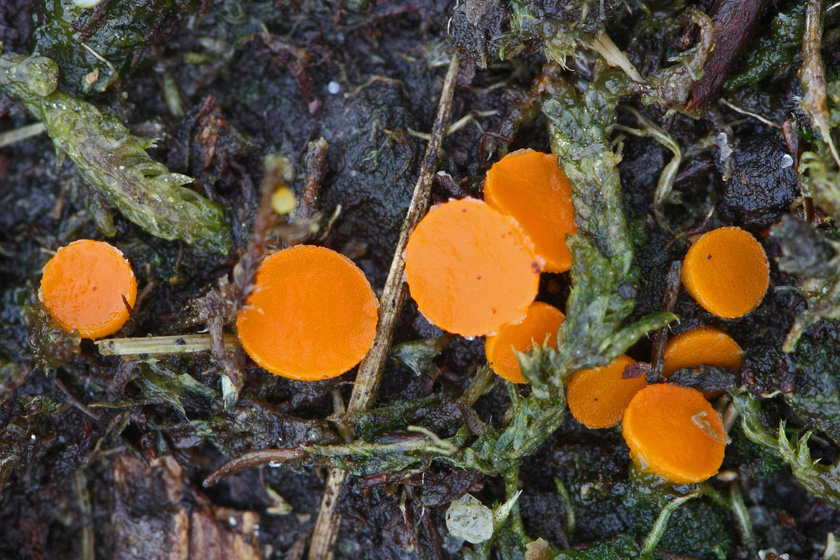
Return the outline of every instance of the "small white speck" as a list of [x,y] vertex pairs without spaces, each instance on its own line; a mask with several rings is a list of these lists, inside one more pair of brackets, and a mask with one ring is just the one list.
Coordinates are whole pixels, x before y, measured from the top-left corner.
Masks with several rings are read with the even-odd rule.
[[339,93],[341,91],[341,87],[339,83],[335,81],[330,81],[327,86],[327,89],[329,93],[334,95]]
[[89,9],[94,7],[98,5],[102,0],[73,0],[73,2],[77,7]]
[[228,521],[230,526],[232,527],[236,527],[237,523],[235,517],[231,516]]
[[32,434],[30,437],[31,441],[35,441],[37,438],[35,434]]
[[125,166],[121,165],[119,167],[120,170],[125,170]]
[[275,468],[282,467],[284,463],[280,461],[272,461],[270,462],[269,463],[269,467]]
[[794,161],[792,157],[788,154],[784,154],[781,161],[781,169],[785,169],[790,167],[793,165]]

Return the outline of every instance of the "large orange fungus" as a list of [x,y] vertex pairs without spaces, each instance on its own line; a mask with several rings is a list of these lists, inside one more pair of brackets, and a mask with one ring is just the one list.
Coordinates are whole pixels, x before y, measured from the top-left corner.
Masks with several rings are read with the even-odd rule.
[[257,271],[255,290],[247,300],[247,306],[237,317],[238,335],[243,347],[256,363],[273,374],[299,380],[311,381],[335,377],[349,370],[361,361],[372,345],[378,319],[378,302],[365,275],[351,260],[332,250],[316,246],[300,245],[269,255]]
[[505,216],[482,201],[468,198],[446,202],[430,210],[410,236],[405,253],[406,277],[412,297],[425,317],[434,324],[447,331],[464,336],[483,336],[497,333],[503,325],[522,321],[538,290],[540,266],[531,241],[512,218]]
[[691,483],[702,482],[717,473],[722,463],[727,439],[722,424],[715,411],[702,393],[694,389],[667,384],[656,384],[644,388],[636,394],[625,411],[622,432],[635,465],[643,472],[657,474],[674,483]]

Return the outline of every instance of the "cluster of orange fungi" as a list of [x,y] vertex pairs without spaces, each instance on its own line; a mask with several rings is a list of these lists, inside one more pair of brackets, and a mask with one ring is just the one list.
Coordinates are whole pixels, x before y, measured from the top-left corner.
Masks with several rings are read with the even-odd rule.
[[570,269],[571,259],[565,236],[576,232],[570,185],[553,155],[526,149],[508,155],[489,169],[484,184],[484,201],[470,198],[450,201],[433,208],[421,222],[409,240],[405,256],[407,281],[412,296],[425,317],[444,330],[469,337],[487,336],[485,348],[488,362],[496,373],[511,382],[525,383],[515,353],[528,351],[535,342],[556,347],[557,332],[564,318],[563,313],[548,304],[535,302],[541,272],[564,272]]
[[[433,208],[410,236],[405,252],[406,280],[420,311],[439,328],[467,337],[486,336],[485,350],[488,362],[497,374],[513,383],[525,383],[516,354],[528,351],[535,343],[555,348],[564,313],[545,303],[535,302],[541,272],[566,272],[572,263],[565,236],[576,232],[570,185],[553,155],[522,149],[503,158],[487,172],[483,199],[453,200]],[[237,332],[244,349],[256,363],[273,374],[306,381],[336,377],[358,364],[372,346],[378,319],[378,302],[364,273],[348,258],[323,247],[301,245],[274,253],[263,260],[246,307],[237,317]],[[726,438],[720,419],[701,391],[666,383],[649,385],[644,376],[624,375],[634,361],[624,354],[605,367],[576,371],[568,381],[567,397],[571,415],[588,428],[610,428],[620,424],[632,458],[640,470],[657,474],[675,483],[700,482],[715,474],[722,463]],[[138,290],[132,268],[119,250],[102,241],[80,240],[59,249],[44,268],[39,297],[59,324],[92,339],[114,334],[128,321]],[[763,248],[751,234],[736,227],[723,227],[700,236],[686,252],[681,279],[688,293],[707,311],[726,320],[741,317],[757,307],[769,286],[769,267]],[[739,370],[743,351],[731,337],[716,328],[698,327],[671,338],[664,352],[664,378],[681,369],[707,364]]]
[[[525,383],[516,354],[527,351],[535,344],[556,348],[558,331],[565,317],[561,311],[545,303],[535,302],[539,272],[566,272],[572,263],[565,236],[576,233],[570,184],[552,155],[522,149],[507,156],[489,169],[484,186],[484,201],[468,199],[447,202],[432,209],[410,238],[405,255],[407,283],[420,311],[439,328],[465,336],[486,336],[485,351],[489,366],[500,376],[513,383]],[[567,399],[572,416],[589,428],[610,428],[620,424],[634,462],[640,470],[657,474],[675,483],[699,482],[717,473],[723,458],[726,436],[717,414],[701,391],[670,384],[649,384],[644,376],[624,374],[635,362],[625,354],[604,367],[577,371],[568,380]],[[738,318],[758,307],[769,284],[769,268],[763,248],[749,232],[731,226],[712,231],[695,240],[685,258],[682,280],[688,293],[707,311],[724,319]],[[743,351],[729,335],[713,327],[700,327],[672,337],[665,350],[663,375],[666,379],[679,369],[710,365],[740,370]]]

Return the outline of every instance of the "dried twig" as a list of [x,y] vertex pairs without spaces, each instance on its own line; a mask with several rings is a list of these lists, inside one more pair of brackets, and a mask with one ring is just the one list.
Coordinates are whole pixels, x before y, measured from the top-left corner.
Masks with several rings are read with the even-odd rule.
[[82,467],[75,471],[75,475],[73,481],[73,489],[80,519],[80,540],[79,545],[80,551],[79,556],[80,560],[94,560],[95,556],[95,533],[94,529],[92,508],[85,471]]
[[254,287],[256,274],[266,250],[269,233],[276,217],[271,203],[273,194],[278,185],[285,184],[283,177],[288,161],[281,156],[267,156],[264,161],[265,170],[261,190],[261,196],[255,218],[254,231],[245,253],[234,267],[231,282],[226,276],[220,280],[218,289],[210,291],[205,297],[201,317],[206,322],[211,339],[210,349],[213,356],[223,367],[222,385],[224,405],[227,410],[231,410],[237,399],[243,383],[242,374],[244,355],[238,348],[232,355],[227,349],[224,332],[225,324],[232,321],[243,308]]
[[297,213],[298,218],[306,218],[313,215],[321,182],[323,181],[327,171],[326,154],[328,146],[327,141],[323,138],[318,138],[320,139],[309,142],[305,158],[305,162],[307,170],[306,182],[301,203]]
[[719,103],[736,112],[751,117],[768,126],[778,129],[782,128],[780,125],[761,115],[738,106],[730,102],[724,98],[720,98]]
[[293,449],[277,449],[259,450],[246,453],[237,458],[227,462],[208,476],[203,483],[203,487],[209,487],[214,485],[221,480],[238,472],[246,468],[263,465],[271,463],[283,463],[301,459],[307,455],[306,451],[299,448]]
[[[669,327],[664,327],[653,333],[653,345],[651,359],[651,369],[647,376],[649,383],[656,383],[662,380],[664,364],[664,354],[668,336]],[[681,283],[681,275],[682,263],[679,261],[672,261],[666,280],[666,290],[663,298],[661,311],[669,312],[673,312],[680,291]]]
[[714,49],[703,66],[704,74],[692,86],[690,99],[686,109],[703,108],[722,86],[728,75],[730,70],[751,39],[763,14],[770,4],[769,0],[723,0],[717,3],[712,15],[714,26]]
[[55,383],[64,393],[68,401],[68,403],[75,407],[88,416],[95,420],[99,420],[100,419],[98,415],[89,409],[75,397],[61,380],[56,377],[55,379]]
[[[436,170],[443,138],[447,129],[459,63],[457,55],[453,55],[443,86],[437,114],[407,215],[400,235],[380,302],[380,318],[372,349],[360,364],[347,412],[351,414],[369,408],[374,402],[388,355],[397,321],[405,296],[404,273],[405,265],[403,257],[408,238],[428,209],[433,176]],[[346,472],[340,469],[331,469],[314,530],[308,560],[331,560],[333,553],[335,540],[340,522],[340,517],[335,508],[339,494],[347,477]]]

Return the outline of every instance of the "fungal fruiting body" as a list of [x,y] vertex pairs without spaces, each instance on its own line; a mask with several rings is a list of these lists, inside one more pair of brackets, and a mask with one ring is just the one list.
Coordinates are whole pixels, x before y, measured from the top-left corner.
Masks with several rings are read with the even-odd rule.
[[130,264],[119,249],[105,242],[90,240],[79,240],[60,248],[44,267],[39,294],[40,299],[55,320],[65,329],[76,329],[83,338],[94,339],[110,335],[118,331],[129,318],[137,297],[137,283]]
[[722,424],[715,411],[702,393],[694,389],[668,384],[653,384],[639,391],[630,402],[624,414],[622,432],[635,465],[643,472],[656,474],[674,483],[691,483],[702,482],[717,473],[722,463],[727,439]]
[[488,363],[495,373],[507,380],[514,383],[527,383],[526,379],[522,375],[516,352],[526,352],[532,347],[534,343],[553,348],[557,347],[557,332],[565,317],[561,311],[551,305],[540,302],[534,302],[529,307],[525,318],[519,323],[504,325],[496,335],[488,336],[485,343],[485,352]]
[[581,423],[591,429],[608,428],[620,422],[628,404],[637,392],[648,385],[645,377],[624,378],[624,370],[635,362],[629,357],[623,354],[607,366],[591,369],[579,370],[573,374],[567,388],[567,399],[571,414]]
[[704,234],[692,244],[685,257],[682,270],[682,282],[688,292],[704,309],[722,318],[732,319],[740,317],[752,311],[760,303],[769,286],[769,267],[766,254],[762,246],[748,231],[735,227],[723,227]]
[[713,327],[698,327],[670,338],[665,350],[663,374],[666,378],[678,370],[684,368],[694,368],[704,364],[709,365],[728,368],[737,371],[741,369],[742,351],[738,344],[727,334]]
[[430,322],[447,331],[469,337],[495,334],[506,324],[519,322],[523,319],[538,290],[540,264],[532,243],[513,218],[505,216],[481,200],[467,198],[447,202],[431,209],[410,236],[405,253],[406,277],[410,292],[420,311]]
[[378,302],[365,275],[351,260],[332,250],[316,246],[300,245],[271,254],[262,263],[257,273],[254,291],[248,299],[246,307],[236,318],[238,335],[244,349],[257,364],[273,374],[298,380],[313,381],[338,376],[358,364],[372,346],[378,319]]
[[534,243],[536,253],[545,260],[544,270],[548,272],[565,272],[571,268],[571,256],[566,244],[566,235],[576,233],[573,205],[570,198],[571,186],[563,171],[559,168],[557,159],[554,155],[523,149],[509,154],[493,165],[487,173],[484,189],[484,200],[502,213],[514,217]]

